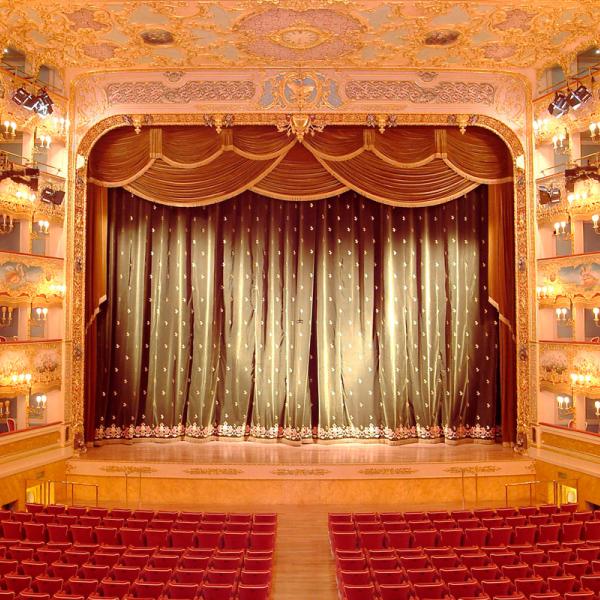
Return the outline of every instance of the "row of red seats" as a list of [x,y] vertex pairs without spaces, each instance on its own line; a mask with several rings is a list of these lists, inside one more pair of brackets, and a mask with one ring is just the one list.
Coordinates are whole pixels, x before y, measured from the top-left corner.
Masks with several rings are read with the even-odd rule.
[[92,550],[101,545],[114,545],[160,547],[186,547],[190,546],[211,548],[218,546],[235,549],[248,546],[259,549],[269,549],[274,546],[275,536],[275,523],[269,525],[270,531],[258,531],[248,528],[241,530],[178,530],[156,529],[96,527],[77,525],[46,524],[5,520],[0,522],[0,546],[12,546],[18,544],[30,547],[45,545],[49,547],[66,547],[74,544]]
[[123,519],[132,518],[150,521],[155,519],[159,520],[174,521],[181,520],[198,522],[203,521],[237,521],[245,522],[253,520],[260,521],[271,521],[276,520],[276,513],[238,513],[216,512],[174,511],[143,509],[115,508],[75,506],[69,506],[58,504],[45,505],[36,503],[26,503],[26,512],[20,511],[0,511],[0,519],[11,518],[23,518],[28,513],[33,515],[41,513],[56,515],[64,514],[76,516],[107,517],[111,517]]
[[[226,518],[222,523],[242,526],[243,531],[217,529],[210,531],[98,527],[52,523],[39,523],[22,515],[53,514],[44,511],[17,514],[17,519],[6,519],[1,523],[3,536],[0,546],[0,599],[3,593],[18,600],[34,599],[45,600],[66,594],[86,598],[183,598],[209,600],[268,600],[272,574],[272,554],[275,538],[276,515],[262,516],[238,513],[231,515],[213,513],[215,519]],[[260,523],[270,526],[268,532],[252,531],[253,526]],[[201,523],[207,513],[197,513]],[[105,516],[89,515],[93,518],[112,518]],[[175,518],[182,513],[172,513]]]
[[574,503],[566,503],[561,505],[551,504],[536,506],[489,508],[476,509],[472,510],[467,509],[424,511],[417,511],[370,513],[330,513],[329,521],[344,521],[351,520],[355,522],[376,521],[419,521],[428,520],[432,521],[450,519],[457,521],[461,519],[470,519],[475,518],[479,519],[499,517],[504,518],[518,516],[553,515],[562,511],[571,514],[579,512],[591,513],[593,519],[600,519],[600,510],[594,511],[578,511],[578,505]]
[[600,541],[600,520],[587,523],[573,522],[564,524],[530,525],[512,527],[451,529],[443,529],[439,531],[434,529],[412,530],[394,528],[392,523],[388,528],[360,530],[348,529],[333,523],[330,528],[331,543],[334,549],[351,549],[363,546],[372,549],[390,547],[403,548],[420,547],[503,546],[514,545],[555,544],[570,545],[576,547],[582,545],[587,541],[592,542]]

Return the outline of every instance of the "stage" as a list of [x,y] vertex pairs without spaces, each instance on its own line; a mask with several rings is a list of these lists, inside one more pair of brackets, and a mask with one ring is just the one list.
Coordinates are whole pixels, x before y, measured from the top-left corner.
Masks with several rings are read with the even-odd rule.
[[[367,505],[430,504],[439,493],[440,480],[444,481],[444,503],[451,504],[500,503],[505,497],[505,484],[532,480],[535,472],[533,462],[498,444],[469,443],[458,445],[418,443],[399,446],[380,444],[314,444],[297,447],[273,443],[217,441],[199,444],[187,442],[158,443],[154,442],[115,443],[93,448],[68,463],[68,480],[99,484],[100,502],[107,503],[137,502],[141,496],[143,504],[169,503],[193,505],[218,501],[223,504],[240,504],[241,497],[250,505],[341,505]],[[523,499],[528,491],[525,486],[511,489],[510,501]]]

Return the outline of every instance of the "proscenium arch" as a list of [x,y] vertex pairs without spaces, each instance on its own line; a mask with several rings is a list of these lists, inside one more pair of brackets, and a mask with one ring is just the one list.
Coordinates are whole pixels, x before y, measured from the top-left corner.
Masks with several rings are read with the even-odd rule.
[[[104,134],[116,128],[132,126],[133,118],[129,115],[120,114],[103,119],[91,127],[82,138],[77,149],[72,151],[69,170],[69,189],[67,211],[67,239],[66,272],[71,278],[66,297],[65,326],[66,336],[65,365],[63,379],[65,398],[65,423],[73,427],[72,436],[81,435],[84,425],[85,331],[84,312],[86,260],[87,163],[93,147]],[[483,115],[429,114],[400,114],[395,116],[397,125],[479,127],[492,131],[507,145],[515,166],[514,173],[515,296],[517,363],[517,439],[525,441],[529,438],[530,417],[531,369],[533,365],[529,351],[530,279],[533,275],[528,239],[529,208],[527,190],[527,165],[521,170],[517,160],[524,156],[524,148],[516,134],[500,120]],[[154,126],[179,125],[207,125],[203,114],[157,114],[142,116],[141,121]],[[235,125],[251,125],[276,126],[278,115],[259,113],[234,114]],[[367,113],[351,114],[327,114],[327,122],[331,125],[366,125]]]

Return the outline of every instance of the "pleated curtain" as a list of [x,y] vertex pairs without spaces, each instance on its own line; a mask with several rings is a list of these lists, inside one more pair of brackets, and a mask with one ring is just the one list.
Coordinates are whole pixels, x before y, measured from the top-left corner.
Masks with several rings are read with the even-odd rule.
[[475,439],[493,441],[497,435],[498,369],[498,312],[488,301],[487,186],[481,186],[458,199],[440,205],[417,208],[391,207],[350,191],[328,199],[300,202],[277,200],[248,191],[221,203],[189,208],[166,206],[144,200],[119,187],[108,190],[107,297],[94,323],[97,367],[94,395],[94,438],[99,441],[125,439],[209,439],[215,437],[289,440],[294,442],[345,439],[402,441]]

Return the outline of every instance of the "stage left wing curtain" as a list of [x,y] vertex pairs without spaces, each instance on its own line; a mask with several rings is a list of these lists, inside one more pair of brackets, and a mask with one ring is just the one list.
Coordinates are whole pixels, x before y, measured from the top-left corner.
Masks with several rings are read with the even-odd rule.
[[108,190],[107,299],[95,320],[98,367],[95,394],[95,439],[249,437],[298,441],[318,439],[495,439],[496,429],[497,312],[487,303],[487,187],[482,186],[455,201],[424,208],[395,208],[347,191],[337,198],[300,202],[274,200],[248,191],[226,202],[192,208],[171,207],[146,201],[119,187]]

